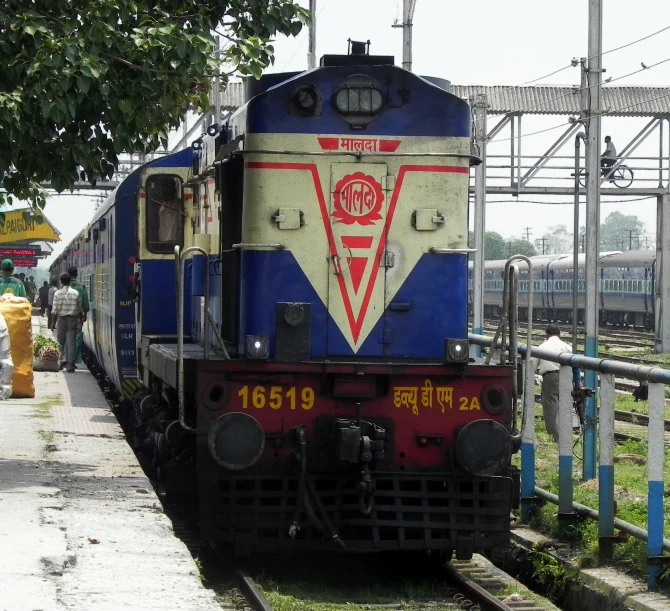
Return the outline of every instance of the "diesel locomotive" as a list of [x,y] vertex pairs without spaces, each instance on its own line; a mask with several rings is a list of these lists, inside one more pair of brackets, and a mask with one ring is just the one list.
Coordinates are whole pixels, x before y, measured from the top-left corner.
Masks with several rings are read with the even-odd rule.
[[247,83],[246,103],[185,150],[146,164],[127,177],[53,265],[54,275],[76,264],[91,296],[91,312],[84,330],[88,364],[117,392],[130,417],[129,437],[170,491],[196,499],[202,537],[233,546],[236,552],[346,549],[355,552],[432,550],[461,558],[508,543],[510,515],[518,497],[518,476],[510,461],[519,444],[513,421],[514,389],[512,368],[471,360],[467,338],[468,168],[479,161],[471,148],[471,114],[468,104],[449,92],[448,81],[419,76],[395,66],[393,57],[369,55],[365,44],[352,43],[349,55],[325,55],[317,69],[300,73],[271,74]]

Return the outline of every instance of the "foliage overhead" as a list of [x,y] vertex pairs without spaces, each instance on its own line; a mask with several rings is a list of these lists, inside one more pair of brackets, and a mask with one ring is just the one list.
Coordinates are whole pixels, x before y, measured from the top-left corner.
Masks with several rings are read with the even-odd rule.
[[[520,254],[528,256],[535,256],[537,252],[533,245],[525,239],[510,238],[504,239],[501,234],[494,232],[485,232],[485,260],[499,260],[506,259],[515,254]],[[469,244],[472,248],[474,244],[474,234],[471,230],[469,233]]]
[[[0,5],[0,173],[9,204],[13,196],[43,207],[45,197],[38,184],[49,181],[58,192],[68,189],[78,180],[94,181],[111,177],[117,166],[119,153],[146,153],[166,144],[168,131],[178,126],[188,110],[204,111],[210,108],[208,93],[221,64],[231,69],[220,74],[223,89],[231,72],[257,77],[274,60],[271,39],[276,33],[297,36],[310,13],[289,0],[5,0]],[[214,35],[224,38],[224,49],[217,60]],[[6,197],[0,192],[0,205]]]

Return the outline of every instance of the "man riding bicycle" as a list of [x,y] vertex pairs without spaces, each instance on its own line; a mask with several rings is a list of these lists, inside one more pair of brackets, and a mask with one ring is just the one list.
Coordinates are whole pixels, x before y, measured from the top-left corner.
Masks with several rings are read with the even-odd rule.
[[[612,141],[610,136],[606,136],[605,139],[606,147],[605,151],[601,154],[601,165],[603,177],[607,174],[609,168],[613,167],[617,160],[617,152],[615,147]],[[613,182],[613,178],[610,176],[610,182]]]

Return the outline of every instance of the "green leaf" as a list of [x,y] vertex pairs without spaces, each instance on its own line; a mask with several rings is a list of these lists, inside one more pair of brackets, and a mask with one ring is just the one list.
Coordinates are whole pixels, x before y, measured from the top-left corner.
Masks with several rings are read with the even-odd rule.
[[24,27],[24,31],[30,36],[34,36],[37,31],[37,27],[35,25],[29,24]]

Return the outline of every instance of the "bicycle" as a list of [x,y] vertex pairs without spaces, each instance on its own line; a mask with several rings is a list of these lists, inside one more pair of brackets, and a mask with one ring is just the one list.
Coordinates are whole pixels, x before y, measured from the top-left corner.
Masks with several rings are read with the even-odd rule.
[[[616,165],[611,167],[605,167],[601,168],[601,177],[607,177],[610,182],[614,183],[617,188],[624,188],[628,187],[632,184],[634,176],[633,171],[625,165]],[[586,186],[586,168],[581,168],[579,172],[579,182],[582,187]]]

